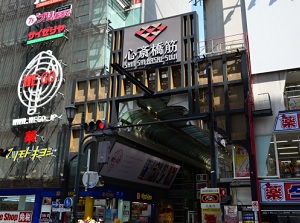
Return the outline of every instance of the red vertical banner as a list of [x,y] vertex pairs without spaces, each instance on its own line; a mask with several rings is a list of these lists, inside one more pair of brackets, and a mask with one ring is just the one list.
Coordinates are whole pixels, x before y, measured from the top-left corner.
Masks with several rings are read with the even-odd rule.
[[134,4],[137,4],[142,3],[142,0],[134,0]]

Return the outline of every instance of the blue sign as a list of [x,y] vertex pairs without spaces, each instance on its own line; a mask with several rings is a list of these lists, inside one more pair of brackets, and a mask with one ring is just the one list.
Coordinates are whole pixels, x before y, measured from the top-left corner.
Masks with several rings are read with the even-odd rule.
[[52,201],[52,208],[59,208],[59,205],[60,203],[56,201]]
[[73,201],[70,197],[66,197],[68,198],[65,198],[64,203],[64,207],[66,208],[70,208],[72,206],[73,202]]

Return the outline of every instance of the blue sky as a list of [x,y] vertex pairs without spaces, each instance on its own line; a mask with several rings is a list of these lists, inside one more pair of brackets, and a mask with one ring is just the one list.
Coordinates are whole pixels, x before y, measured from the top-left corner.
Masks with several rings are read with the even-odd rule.
[[205,40],[204,35],[204,24],[202,23],[204,23],[203,19],[204,21],[203,14],[203,3],[198,2],[196,7],[194,4],[192,10],[195,11],[197,11],[199,20],[199,39],[200,41],[204,41]]

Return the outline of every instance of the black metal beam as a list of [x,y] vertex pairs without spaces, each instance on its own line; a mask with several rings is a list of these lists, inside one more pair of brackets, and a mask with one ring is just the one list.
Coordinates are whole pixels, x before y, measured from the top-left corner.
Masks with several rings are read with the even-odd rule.
[[151,122],[147,122],[136,124],[127,125],[123,126],[110,126],[108,127],[112,129],[123,128],[136,127],[140,126],[144,126],[158,124],[162,124],[176,122],[184,121],[197,120],[201,119],[202,120],[207,120],[208,116],[208,114],[205,114],[200,116],[196,116],[181,118],[176,119],[160,120]]
[[126,76],[126,78],[128,78],[130,82],[132,82],[134,84],[147,94],[149,95],[153,95],[154,93],[155,92],[151,90],[142,83],[137,79],[129,72],[124,69],[123,67],[118,64],[114,63],[115,64],[111,64],[112,67],[121,74]]
[[217,186],[217,158],[215,144],[215,114],[214,110],[213,93],[213,86],[212,79],[211,64],[209,64],[206,70],[206,72],[208,79],[208,95],[209,101],[208,99],[209,105],[209,119],[208,123],[209,127],[210,148],[211,170],[210,174],[211,178],[211,188],[216,188]]

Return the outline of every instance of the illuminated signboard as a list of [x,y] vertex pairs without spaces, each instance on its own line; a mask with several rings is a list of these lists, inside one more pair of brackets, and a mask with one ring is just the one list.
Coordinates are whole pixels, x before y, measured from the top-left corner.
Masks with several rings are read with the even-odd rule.
[[12,211],[6,210],[8,211],[0,211],[0,223],[7,223],[16,222],[27,223],[31,223],[32,221],[32,217],[33,213],[29,211]]
[[153,198],[151,194],[140,193],[138,192],[136,197],[138,201],[139,200],[146,200],[151,201]]
[[263,181],[258,184],[260,184],[261,202],[264,203],[271,203],[275,204],[282,203],[299,203],[300,201],[300,181],[294,180],[288,180],[286,181]]
[[10,159],[17,162],[21,159],[24,159],[28,157],[33,161],[34,160],[37,158],[40,159],[43,157],[55,156],[54,153],[57,150],[53,150],[55,149],[49,147],[41,148],[38,146],[37,146],[29,147],[29,146],[25,148],[27,149],[19,150],[14,150],[14,148],[10,148],[8,149],[8,153],[5,157],[6,159]]
[[150,65],[163,65],[178,62],[181,60],[181,44],[180,42],[181,38],[180,17],[174,17],[169,19],[160,20],[154,23],[148,23],[143,25],[139,25],[130,27],[124,29],[123,56],[123,62],[122,66],[127,69],[140,69]]
[[[139,151],[118,142],[116,142],[110,153],[110,159],[108,163],[104,165],[100,172],[100,176],[108,176],[112,178],[121,179],[133,182],[164,188],[169,188],[172,184],[181,166],[175,164]],[[147,194],[140,194],[140,199],[144,199],[146,200],[152,198]]]
[[58,116],[57,114],[53,114],[49,116],[43,115],[39,115],[33,116],[26,118],[25,117],[23,118],[13,119],[13,121],[12,125],[14,126],[30,124],[43,123],[54,121],[57,117],[59,120],[62,116],[63,115]]
[[291,112],[279,113],[277,117],[276,118],[274,128],[274,132],[280,132],[297,131],[295,130],[299,131],[300,127],[300,112],[296,111],[295,112]]
[[27,41],[26,44],[28,45],[36,43],[45,41],[49,40],[63,37],[65,34],[63,33],[59,33],[57,34],[56,34],[44,37],[31,40]]
[[36,0],[34,3],[37,9],[38,8],[39,8],[47,6],[58,3],[66,1],[64,0]]
[[53,27],[51,26],[41,29],[38,31],[32,31],[28,33],[28,40],[26,43],[27,45],[52,39],[59,38],[64,36],[65,25],[57,25]]
[[54,115],[49,116],[51,117],[43,116],[39,115],[37,109],[43,106],[51,101],[56,95],[63,81],[63,74],[61,65],[59,61],[52,55],[52,51],[48,50],[49,51],[43,51],[34,57],[26,67],[21,76],[18,83],[18,95],[19,99],[23,105],[27,107],[27,114],[34,117],[29,118],[17,119],[13,120],[13,124],[16,125],[21,123],[26,124],[34,123],[45,122],[53,120],[60,116]]
[[66,17],[70,17],[72,10],[72,5],[65,5],[67,6],[62,6],[55,9],[55,11],[46,12],[40,13],[34,14],[36,15],[31,15],[27,18],[26,23],[27,26],[32,26],[33,24],[40,23],[47,21],[51,21],[65,18]]

